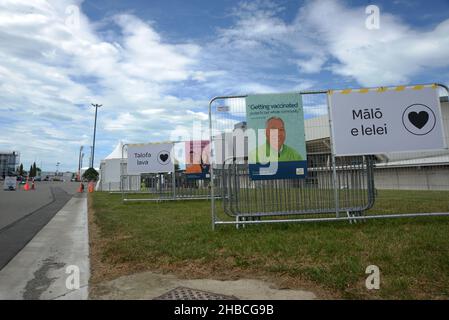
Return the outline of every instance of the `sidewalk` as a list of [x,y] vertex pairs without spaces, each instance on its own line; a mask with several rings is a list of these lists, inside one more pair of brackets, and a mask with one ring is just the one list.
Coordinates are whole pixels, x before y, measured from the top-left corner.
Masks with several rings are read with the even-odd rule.
[[[87,212],[87,198],[85,194],[74,196],[34,238],[0,271],[0,299],[88,299],[88,282],[90,273],[89,266],[89,254]],[[75,265],[79,268],[80,289],[74,290],[67,289],[66,284],[67,277],[73,276],[74,272],[66,273],[66,267]]]

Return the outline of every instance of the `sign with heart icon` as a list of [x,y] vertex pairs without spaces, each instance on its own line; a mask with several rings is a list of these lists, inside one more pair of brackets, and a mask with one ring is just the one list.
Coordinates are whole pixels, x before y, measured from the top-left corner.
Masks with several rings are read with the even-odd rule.
[[158,158],[158,162],[163,165],[167,165],[170,156],[170,152],[164,150],[160,152],[159,151]]
[[409,106],[404,110],[403,117],[402,121],[404,126],[407,131],[415,135],[426,135],[430,133],[435,127],[436,123],[436,119],[435,114],[432,109],[427,106],[423,104],[414,104]]
[[409,120],[416,128],[421,129],[428,123],[429,115],[429,113],[425,111],[415,112],[413,111],[408,114],[408,118]]
[[420,85],[416,86],[387,87],[367,89],[352,89],[333,91],[328,93],[331,115],[331,127],[335,154],[339,156],[350,155],[375,154],[382,154],[395,152],[435,150],[447,148],[444,137],[438,86],[434,85]]
[[174,162],[172,158],[173,150],[173,143],[151,143],[149,144],[132,144],[128,145],[127,173],[130,174],[155,173],[174,172]]

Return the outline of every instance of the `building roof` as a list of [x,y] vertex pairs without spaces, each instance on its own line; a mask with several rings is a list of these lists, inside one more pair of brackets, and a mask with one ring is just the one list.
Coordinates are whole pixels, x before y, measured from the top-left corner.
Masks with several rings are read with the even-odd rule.
[[430,157],[418,158],[402,160],[394,161],[381,162],[376,164],[376,167],[382,168],[393,167],[409,167],[418,166],[445,165],[449,165],[449,154],[437,156]]

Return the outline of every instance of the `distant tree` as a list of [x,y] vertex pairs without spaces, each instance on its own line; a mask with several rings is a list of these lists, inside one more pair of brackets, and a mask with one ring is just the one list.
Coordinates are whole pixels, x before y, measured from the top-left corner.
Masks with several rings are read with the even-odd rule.
[[83,179],[85,179],[89,181],[96,181],[98,178],[99,174],[95,169],[91,167],[92,168],[87,169],[83,174]]
[[32,175],[34,177],[38,176],[37,175],[36,164],[34,161],[32,167],[33,168]]
[[17,172],[19,176],[23,176],[24,175],[23,164],[21,163],[18,168]]
[[30,166],[29,175],[27,176],[32,177],[33,177],[33,165]]
[[36,176],[41,176],[42,171],[41,168],[37,167],[36,168]]

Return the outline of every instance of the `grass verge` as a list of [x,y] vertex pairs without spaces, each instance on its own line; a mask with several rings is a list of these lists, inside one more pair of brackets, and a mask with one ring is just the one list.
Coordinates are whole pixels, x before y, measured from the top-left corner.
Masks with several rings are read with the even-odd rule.
[[[349,224],[345,222],[296,224],[257,225],[237,230],[230,226],[219,227],[214,233],[210,226],[210,203],[206,201],[150,202],[121,204],[121,195],[98,192],[89,195],[89,210],[92,275],[91,281],[93,285],[123,275],[148,270],[174,273],[181,277],[226,279],[251,278],[268,279],[275,282],[282,288],[300,288],[312,290],[321,298],[373,299],[381,298],[402,299],[449,299],[449,217],[409,219],[374,220],[363,223]],[[449,211],[448,192],[414,191],[381,191],[372,213],[433,212]],[[365,268],[372,264],[379,266],[381,273],[381,290],[367,290],[365,286]]]

